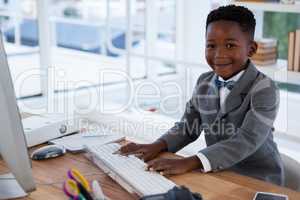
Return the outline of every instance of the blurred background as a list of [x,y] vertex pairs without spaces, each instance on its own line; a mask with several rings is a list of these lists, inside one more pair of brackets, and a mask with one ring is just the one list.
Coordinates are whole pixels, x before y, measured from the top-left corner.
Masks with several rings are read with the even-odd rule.
[[[204,54],[205,42],[205,23],[207,14],[213,9],[232,2],[221,0],[116,0],[0,0],[0,20],[1,30],[17,96],[20,104],[21,109],[33,112],[49,112],[50,101],[67,97],[73,99],[73,103],[82,108],[90,106],[92,101],[90,91],[94,91],[97,95],[100,88],[102,92],[96,103],[108,103],[105,105],[126,105],[126,109],[134,109],[149,110],[179,120],[184,110],[185,102],[189,99],[198,76],[202,73],[210,70],[205,60]],[[288,41],[288,33],[300,27],[300,11],[278,9],[274,10],[255,5],[250,8],[255,14],[257,22],[256,38],[275,38],[278,42],[277,51],[278,59],[274,65],[257,67],[271,77],[278,83],[281,93],[281,101],[280,110],[275,125],[276,130],[280,136],[299,142],[300,138],[299,132],[300,128],[298,112],[300,114],[300,73],[287,71]],[[69,106],[53,104],[52,109],[64,109]]]

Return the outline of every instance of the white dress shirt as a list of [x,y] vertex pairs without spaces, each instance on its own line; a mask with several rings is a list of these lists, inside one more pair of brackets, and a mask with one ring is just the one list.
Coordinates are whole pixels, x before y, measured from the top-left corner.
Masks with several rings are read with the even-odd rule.
[[[208,159],[204,154],[199,152],[197,155],[197,156],[200,160],[202,162],[203,168],[203,172],[210,172],[211,170],[211,165]],[[222,107],[227,97],[230,92],[230,90],[226,87],[221,87],[219,91],[220,101],[220,107]],[[231,81],[235,81],[235,82],[239,80],[239,79],[243,74],[245,70],[243,70],[239,72],[239,73],[227,80],[224,80],[222,77],[218,76],[218,78],[220,81],[224,81],[226,82]]]

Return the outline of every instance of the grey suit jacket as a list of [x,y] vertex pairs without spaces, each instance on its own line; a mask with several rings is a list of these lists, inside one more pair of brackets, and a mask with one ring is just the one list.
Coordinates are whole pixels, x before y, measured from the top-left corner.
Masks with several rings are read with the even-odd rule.
[[217,171],[225,169],[231,169],[241,174],[250,176],[280,185],[284,183],[283,165],[276,145],[273,140],[273,123],[277,114],[279,103],[279,91],[275,84],[272,80],[256,69],[254,65],[250,62],[243,75],[237,82],[227,97],[221,109],[220,106],[219,91],[215,84],[215,80],[218,76],[213,72],[208,72],[201,75],[198,80],[191,99],[187,102],[185,112],[181,120],[174,125],[166,134],[159,138],[167,143],[168,151],[175,152],[197,139],[202,131],[204,130],[207,147],[199,151],[204,154],[210,162],[213,171]]

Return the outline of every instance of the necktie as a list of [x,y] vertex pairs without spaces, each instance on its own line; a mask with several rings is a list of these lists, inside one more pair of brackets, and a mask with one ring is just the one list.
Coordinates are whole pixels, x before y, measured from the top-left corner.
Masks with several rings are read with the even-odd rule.
[[236,81],[222,81],[217,78],[215,81],[215,83],[219,90],[221,87],[226,87],[227,89],[232,90],[234,86],[235,82]]

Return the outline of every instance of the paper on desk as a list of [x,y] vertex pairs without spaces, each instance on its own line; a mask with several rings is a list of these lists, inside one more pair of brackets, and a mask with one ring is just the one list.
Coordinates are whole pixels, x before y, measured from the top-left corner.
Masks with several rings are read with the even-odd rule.
[[90,137],[85,137],[88,135],[85,133],[79,133],[77,134],[76,134],[53,140],[50,141],[50,143],[61,145],[65,147],[66,149],[67,150],[71,152],[75,152],[84,150],[84,146],[87,145],[93,145],[106,144],[111,142],[115,142],[121,140],[125,138],[123,135],[118,134],[102,135]]

